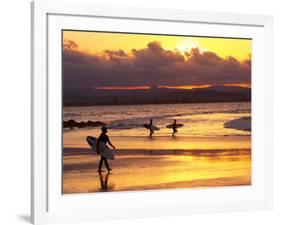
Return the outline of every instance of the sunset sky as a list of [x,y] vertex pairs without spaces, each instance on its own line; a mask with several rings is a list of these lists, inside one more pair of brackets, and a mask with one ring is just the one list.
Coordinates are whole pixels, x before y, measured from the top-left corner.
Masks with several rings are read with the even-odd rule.
[[230,85],[250,87],[251,73],[251,55],[252,41],[248,39],[241,39],[198,37],[175,36],[153,35],[95,32],[63,31],[63,64],[64,86],[72,88],[80,87],[89,87],[107,89],[128,89],[145,88],[155,85],[163,87],[183,88],[204,87],[215,85]]

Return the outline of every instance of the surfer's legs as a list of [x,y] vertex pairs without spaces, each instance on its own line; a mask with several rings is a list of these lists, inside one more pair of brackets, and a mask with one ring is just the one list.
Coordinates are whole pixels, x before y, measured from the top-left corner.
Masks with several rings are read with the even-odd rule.
[[108,162],[106,158],[104,158],[105,164],[106,167],[109,172],[111,169],[109,166]]
[[150,135],[148,136],[152,136],[154,134],[154,130],[152,129],[150,129]]
[[106,158],[101,156],[100,162],[99,163],[99,167],[98,171],[100,172],[103,170],[101,170],[103,162],[104,160],[105,164],[105,165],[108,171],[111,171],[112,170],[109,166],[108,162]]
[[101,170],[104,159],[104,157],[101,157],[99,164],[99,166],[98,171],[101,172],[103,170]]

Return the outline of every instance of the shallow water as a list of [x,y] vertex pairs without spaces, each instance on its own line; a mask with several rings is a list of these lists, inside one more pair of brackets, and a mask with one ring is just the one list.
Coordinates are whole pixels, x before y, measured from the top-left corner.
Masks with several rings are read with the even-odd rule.
[[[153,124],[160,128],[160,131],[154,133],[156,134],[154,135],[163,136],[171,135],[172,131],[171,129],[166,128],[166,125],[171,124],[175,118],[178,123],[184,123],[183,127],[178,129],[178,136],[225,136],[250,135],[251,132],[233,129],[228,129],[224,128],[224,123],[232,120],[251,116],[251,102],[237,102],[233,103],[213,103],[179,104],[136,105],[106,106],[72,107],[64,107],[63,118],[65,121],[71,119],[78,121],[88,121],[88,120],[105,122],[110,129],[110,136],[124,136],[128,137],[133,136],[147,136],[149,131],[142,126],[143,124],[148,123],[151,118],[153,119]],[[65,132],[81,132],[81,130],[75,130],[69,131],[65,130]],[[91,131],[99,131],[99,128],[95,128]]]
[[[166,149],[216,149],[240,149],[251,148],[251,136],[236,136],[214,137],[190,137],[174,136],[176,137],[168,136],[155,136],[151,138],[149,137],[119,137],[113,136],[113,137],[109,134],[111,142],[115,145],[116,149],[126,149],[130,150],[137,149],[159,150]],[[64,133],[64,147],[74,148],[77,147],[90,148],[86,141],[86,137],[89,135],[97,137],[99,135],[99,131],[83,130],[85,131]]]

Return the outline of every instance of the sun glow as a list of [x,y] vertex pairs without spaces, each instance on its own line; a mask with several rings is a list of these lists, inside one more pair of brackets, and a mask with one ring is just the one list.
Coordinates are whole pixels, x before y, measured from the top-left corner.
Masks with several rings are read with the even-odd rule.
[[169,50],[178,49],[182,53],[188,52],[193,48],[198,48],[202,52],[209,51],[214,52],[218,55],[223,58],[230,56],[234,57],[240,60],[248,59],[251,52],[251,40],[243,39],[219,38],[206,37],[176,36],[154,35],[150,34],[146,35],[140,34],[111,33],[93,32],[65,31],[63,33],[63,38],[74,41],[78,46],[80,50],[91,52],[89,53],[102,54],[106,50],[117,50],[121,49],[130,55],[132,49],[142,49],[147,47],[147,44],[153,41],[157,41],[161,43],[162,47]]
[[240,87],[251,88],[251,84],[249,83],[241,83],[237,84],[224,84],[224,86],[235,86]]
[[198,41],[190,39],[186,39],[181,41],[177,44],[176,49],[178,49],[181,53],[185,54],[183,53],[188,52],[193,48],[200,48],[200,45]]

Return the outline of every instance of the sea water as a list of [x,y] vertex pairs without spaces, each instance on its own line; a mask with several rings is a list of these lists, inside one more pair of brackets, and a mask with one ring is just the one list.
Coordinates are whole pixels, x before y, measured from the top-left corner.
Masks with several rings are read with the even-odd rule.
[[[239,129],[235,129],[225,128],[224,125],[226,122],[246,117],[248,117],[250,122],[251,112],[251,102],[232,102],[230,103],[207,103],[185,104],[161,104],[139,105],[120,105],[98,106],[74,107],[63,107],[63,120],[66,121],[72,119],[76,121],[100,121],[106,123],[109,130],[110,136],[123,137],[140,137],[147,136],[149,131],[143,127],[143,124],[148,123],[152,119],[154,125],[160,128],[160,131],[156,131],[155,135],[160,136],[158,137],[171,135],[172,130],[165,127],[176,119],[178,124],[179,122],[185,125],[178,129],[177,136],[198,137],[236,136],[249,136],[252,132]],[[64,129],[64,132],[81,132],[81,129]],[[92,128],[94,131],[100,128]]]

